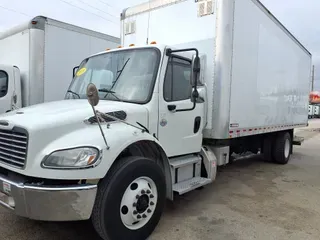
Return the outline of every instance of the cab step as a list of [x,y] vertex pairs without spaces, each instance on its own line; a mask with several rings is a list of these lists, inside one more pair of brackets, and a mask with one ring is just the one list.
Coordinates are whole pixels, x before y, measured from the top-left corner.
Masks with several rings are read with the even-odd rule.
[[195,177],[175,184],[173,186],[173,191],[179,193],[179,195],[181,195],[188,192],[200,187],[211,183],[211,180],[207,178],[199,177]]
[[199,177],[201,173],[201,159],[200,155],[192,154],[188,155],[182,156],[171,158],[170,157],[170,162],[172,181],[172,185],[176,184],[195,177]]
[[181,195],[188,192],[208,184],[212,182],[211,179],[207,178],[201,176],[201,171],[202,157],[198,154],[190,154],[188,155],[170,158],[170,162],[172,178],[172,187],[173,191]]
[[183,167],[197,163],[201,161],[201,157],[198,155],[185,155],[187,156],[183,156],[175,157],[170,159],[170,164],[173,169],[181,168]]

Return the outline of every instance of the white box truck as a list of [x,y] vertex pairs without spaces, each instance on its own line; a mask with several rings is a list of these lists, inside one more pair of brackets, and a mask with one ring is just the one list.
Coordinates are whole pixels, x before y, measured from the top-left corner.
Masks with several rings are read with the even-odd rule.
[[315,104],[309,104],[308,107],[308,117],[309,119],[318,118],[320,114],[319,115],[320,109],[319,105]]
[[309,118],[319,118],[320,114],[320,106],[317,104],[309,104],[308,115]]
[[307,126],[309,87],[311,72],[311,53],[257,0],[229,0],[203,1],[183,0],[157,0],[126,9],[122,14],[122,47],[92,55],[83,60],[69,88],[73,94],[67,94],[65,100],[39,104],[0,116],[0,193],[0,204],[11,210],[18,215],[32,219],[51,221],[91,220],[98,234],[104,239],[114,240],[127,239],[146,239],[158,224],[166,199],[174,200],[174,193],[183,194],[215,181],[217,167],[228,164],[232,153],[240,154],[245,152],[262,153],[266,159],[279,164],[287,164],[292,153],[294,127]]
[[38,16],[25,23],[4,32],[0,35],[0,114],[14,109],[45,102],[64,99],[65,93],[72,80],[72,73],[73,67],[88,55],[102,51],[108,48],[113,48],[120,45],[120,38],[118,38],[62,22],[42,16]]

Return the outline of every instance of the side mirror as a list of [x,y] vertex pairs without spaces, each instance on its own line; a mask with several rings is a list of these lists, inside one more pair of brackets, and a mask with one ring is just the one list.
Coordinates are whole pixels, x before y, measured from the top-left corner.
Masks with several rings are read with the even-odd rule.
[[73,68],[73,79],[75,77],[76,73],[79,68],[79,66],[77,66]]
[[98,91],[96,87],[93,83],[89,83],[87,87],[86,95],[87,95],[88,100],[89,104],[93,107],[97,105],[98,105],[99,101],[99,96]]
[[98,111],[95,110],[95,106],[98,105],[99,101],[99,97],[97,88],[96,87],[93,83],[89,83],[87,87],[86,96],[87,94],[88,101],[91,106],[95,116],[97,122],[99,126],[100,131],[106,145],[107,150],[111,149],[110,148],[108,144],[101,126],[98,114]]
[[192,87],[196,87],[197,85],[198,79],[199,81],[200,67],[200,57],[196,55],[193,55],[191,67],[192,67],[192,73],[190,81],[191,81],[191,85]]

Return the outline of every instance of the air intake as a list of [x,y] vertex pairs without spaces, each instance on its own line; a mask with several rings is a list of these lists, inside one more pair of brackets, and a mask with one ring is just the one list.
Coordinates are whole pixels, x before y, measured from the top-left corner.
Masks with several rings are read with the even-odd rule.
[[[116,111],[112,112],[106,113],[107,114],[117,118],[123,121],[126,119],[127,115],[124,111]],[[95,116],[90,117],[87,121],[88,122],[92,124],[98,123],[97,122],[97,120]],[[114,122],[116,121],[106,116],[105,118],[104,116],[104,121],[107,122]]]
[[12,130],[8,130],[0,129],[0,162],[3,163],[17,167],[22,168],[24,167],[26,161],[27,155],[28,139],[28,135],[26,130],[19,128],[13,128]]

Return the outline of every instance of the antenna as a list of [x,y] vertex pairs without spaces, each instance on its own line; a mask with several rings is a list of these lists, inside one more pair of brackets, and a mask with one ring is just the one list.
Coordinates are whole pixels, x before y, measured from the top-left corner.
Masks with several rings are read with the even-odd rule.
[[149,44],[149,34],[150,20],[150,2],[151,0],[148,1],[149,5],[148,18],[147,33],[146,45],[147,44]]
[[313,64],[312,68],[312,72],[311,87],[311,91],[314,91],[314,87],[315,73],[315,67]]

